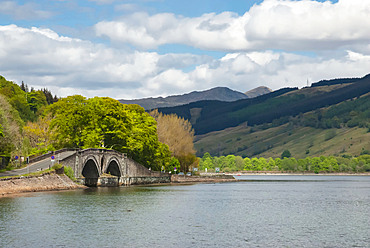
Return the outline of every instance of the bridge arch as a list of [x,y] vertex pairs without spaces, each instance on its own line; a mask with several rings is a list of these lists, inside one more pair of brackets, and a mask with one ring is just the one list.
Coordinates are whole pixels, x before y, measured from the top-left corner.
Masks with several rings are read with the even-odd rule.
[[98,164],[96,160],[93,156],[91,156],[86,159],[82,169],[82,175],[85,179],[85,185],[90,186],[97,186],[98,179],[100,175],[99,170]]
[[119,161],[116,157],[112,157],[108,162],[106,168],[106,173],[109,174],[119,177],[123,176],[122,175],[121,167]]

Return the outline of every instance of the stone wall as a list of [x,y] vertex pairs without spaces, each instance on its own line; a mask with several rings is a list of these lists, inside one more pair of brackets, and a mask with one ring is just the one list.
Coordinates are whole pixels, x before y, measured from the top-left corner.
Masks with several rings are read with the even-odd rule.
[[171,177],[166,175],[167,176],[155,177],[147,177],[149,176],[143,177],[132,177],[122,178],[121,180],[122,184],[127,185],[132,185],[149,184],[166,183],[170,183],[171,181]]
[[154,177],[160,177],[164,174],[158,171],[154,171],[150,170],[144,166],[139,163],[135,161],[130,158],[126,158],[125,160],[127,168],[127,174],[131,177],[141,177],[145,176]]

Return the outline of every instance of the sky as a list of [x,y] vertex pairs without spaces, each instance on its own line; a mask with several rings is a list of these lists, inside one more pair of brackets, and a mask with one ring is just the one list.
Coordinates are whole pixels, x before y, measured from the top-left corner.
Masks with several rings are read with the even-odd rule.
[[341,0],[331,1],[295,0],[126,0],[0,0],[0,75],[19,84],[23,82],[36,89],[47,88],[60,97],[77,94],[87,97],[106,96],[118,99],[132,99],[174,95],[224,86],[242,92],[261,86],[267,86],[274,90],[284,87],[303,87],[319,80],[348,77],[361,77],[370,73],[370,0]]

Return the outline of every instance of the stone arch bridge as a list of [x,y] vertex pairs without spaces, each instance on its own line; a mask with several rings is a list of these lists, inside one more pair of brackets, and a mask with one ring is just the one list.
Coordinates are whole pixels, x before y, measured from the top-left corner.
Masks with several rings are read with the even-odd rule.
[[75,177],[82,183],[89,186],[115,186],[137,184],[162,183],[170,182],[171,178],[170,174],[157,171],[152,171],[128,157],[124,154],[114,150],[89,148],[84,150],[76,149],[65,149],[55,152],[56,159],[58,158],[58,154],[65,152],[72,153],[68,156],[58,161],[61,164],[72,167]]

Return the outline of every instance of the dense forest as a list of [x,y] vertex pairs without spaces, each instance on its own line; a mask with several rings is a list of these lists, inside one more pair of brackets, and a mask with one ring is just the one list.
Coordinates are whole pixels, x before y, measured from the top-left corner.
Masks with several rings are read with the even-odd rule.
[[273,159],[274,158],[255,157],[251,158],[231,155],[216,157],[212,157],[209,153],[205,153],[203,157],[200,159],[199,168],[203,171],[207,169],[207,171],[212,172],[216,171],[216,168],[223,172],[243,171],[269,171],[292,172],[302,172],[321,173],[338,172],[349,173],[370,172],[370,155],[362,155],[358,157],[347,156],[337,157],[332,156],[308,157],[301,159],[296,159],[290,156],[289,151],[284,151],[281,156],[281,157]]
[[57,97],[52,95],[48,89],[36,90],[32,88],[30,90],[27,85],[22,82],[21,86],[18,85],[10,81],[7,81],[4,77],[0,76],[0,127],[1,132],[0,139],[0,168],[4,168],[8,163],[11,157],[12,157],[17,153],[23,153],[29,149],[29,145],[23,136],[23,127],[27,122],[34,121],[40,116],[46,106],[54,102],[59,101]]

